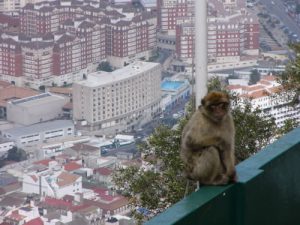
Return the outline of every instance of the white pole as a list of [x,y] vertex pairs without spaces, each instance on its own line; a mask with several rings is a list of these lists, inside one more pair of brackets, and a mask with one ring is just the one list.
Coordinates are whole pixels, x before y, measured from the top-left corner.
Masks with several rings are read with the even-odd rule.
[[196,109],[201,104],[201,100],[207,93],[207,82],[208,78],[207,71],[207,0],[195,0],[195,62],[195,85],[196,105],[195,103]]

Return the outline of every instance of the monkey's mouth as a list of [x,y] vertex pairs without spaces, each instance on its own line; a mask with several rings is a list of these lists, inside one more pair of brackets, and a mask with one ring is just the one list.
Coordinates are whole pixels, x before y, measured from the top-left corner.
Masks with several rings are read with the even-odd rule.
[[216,111],[214,114],[215,118],[218,120],[222,120],[225,115],[225,113],[220,111]]

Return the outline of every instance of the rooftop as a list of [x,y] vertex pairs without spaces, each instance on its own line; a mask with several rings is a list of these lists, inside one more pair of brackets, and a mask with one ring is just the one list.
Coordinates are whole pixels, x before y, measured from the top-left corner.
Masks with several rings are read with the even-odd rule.
[[77,82],[78,84],[89,87],[96,87],[109,84],[111,83],[118,82],[122,80],[125,80],[145,71],[149,71],[148,70],[160,65],[159,63],[147,62],[145,62],[139,61],[117,70],[110,72],[98,71],[94,73],[88,75],[88,78],[85,80]]
[[19,105],[24,107],[28,107],[39,106],[42,104],[46,104],[50,103],[54,101],[60,100],[64,100],[64,98],[60,96],[49,93],[45,93],[41,94],[24,98],[16,100],[11,101],[11,103],[15,105]]
[[13,137],[16,137],[21,136],[25,134],[29,134],[43,132],[47,130],[55,130],[64,128],[68,127],[72,127],[74,126],[72,121],[70,120],[56,120],[52,121],[41,123],[36,124],[28,126],[21,127],[9,129],[2,132],[5,134],[9,134]]

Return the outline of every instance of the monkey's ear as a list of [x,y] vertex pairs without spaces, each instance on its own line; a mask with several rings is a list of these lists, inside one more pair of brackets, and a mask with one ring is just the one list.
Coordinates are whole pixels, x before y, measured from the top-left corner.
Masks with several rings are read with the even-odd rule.
[[230,96],[229,93],[225,92],[225,94],[228,100],[230,100]]
[[204,106],[206,101],[204,100],[206,99],[202,98],[201,103],[202,106]]

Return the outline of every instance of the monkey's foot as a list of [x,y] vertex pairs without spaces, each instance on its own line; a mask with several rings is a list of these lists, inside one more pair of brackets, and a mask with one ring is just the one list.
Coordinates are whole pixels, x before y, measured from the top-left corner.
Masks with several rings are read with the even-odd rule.
[[212,185],[224,185],[228,184],[230,180],[228,176],[224,174],[222,174],[218,176],[217,177],[212,183]]
[[237,171],[232,171],[234,172],[230,175],[229,176],[229,182],[236,183],[238,179],[236,172]]

